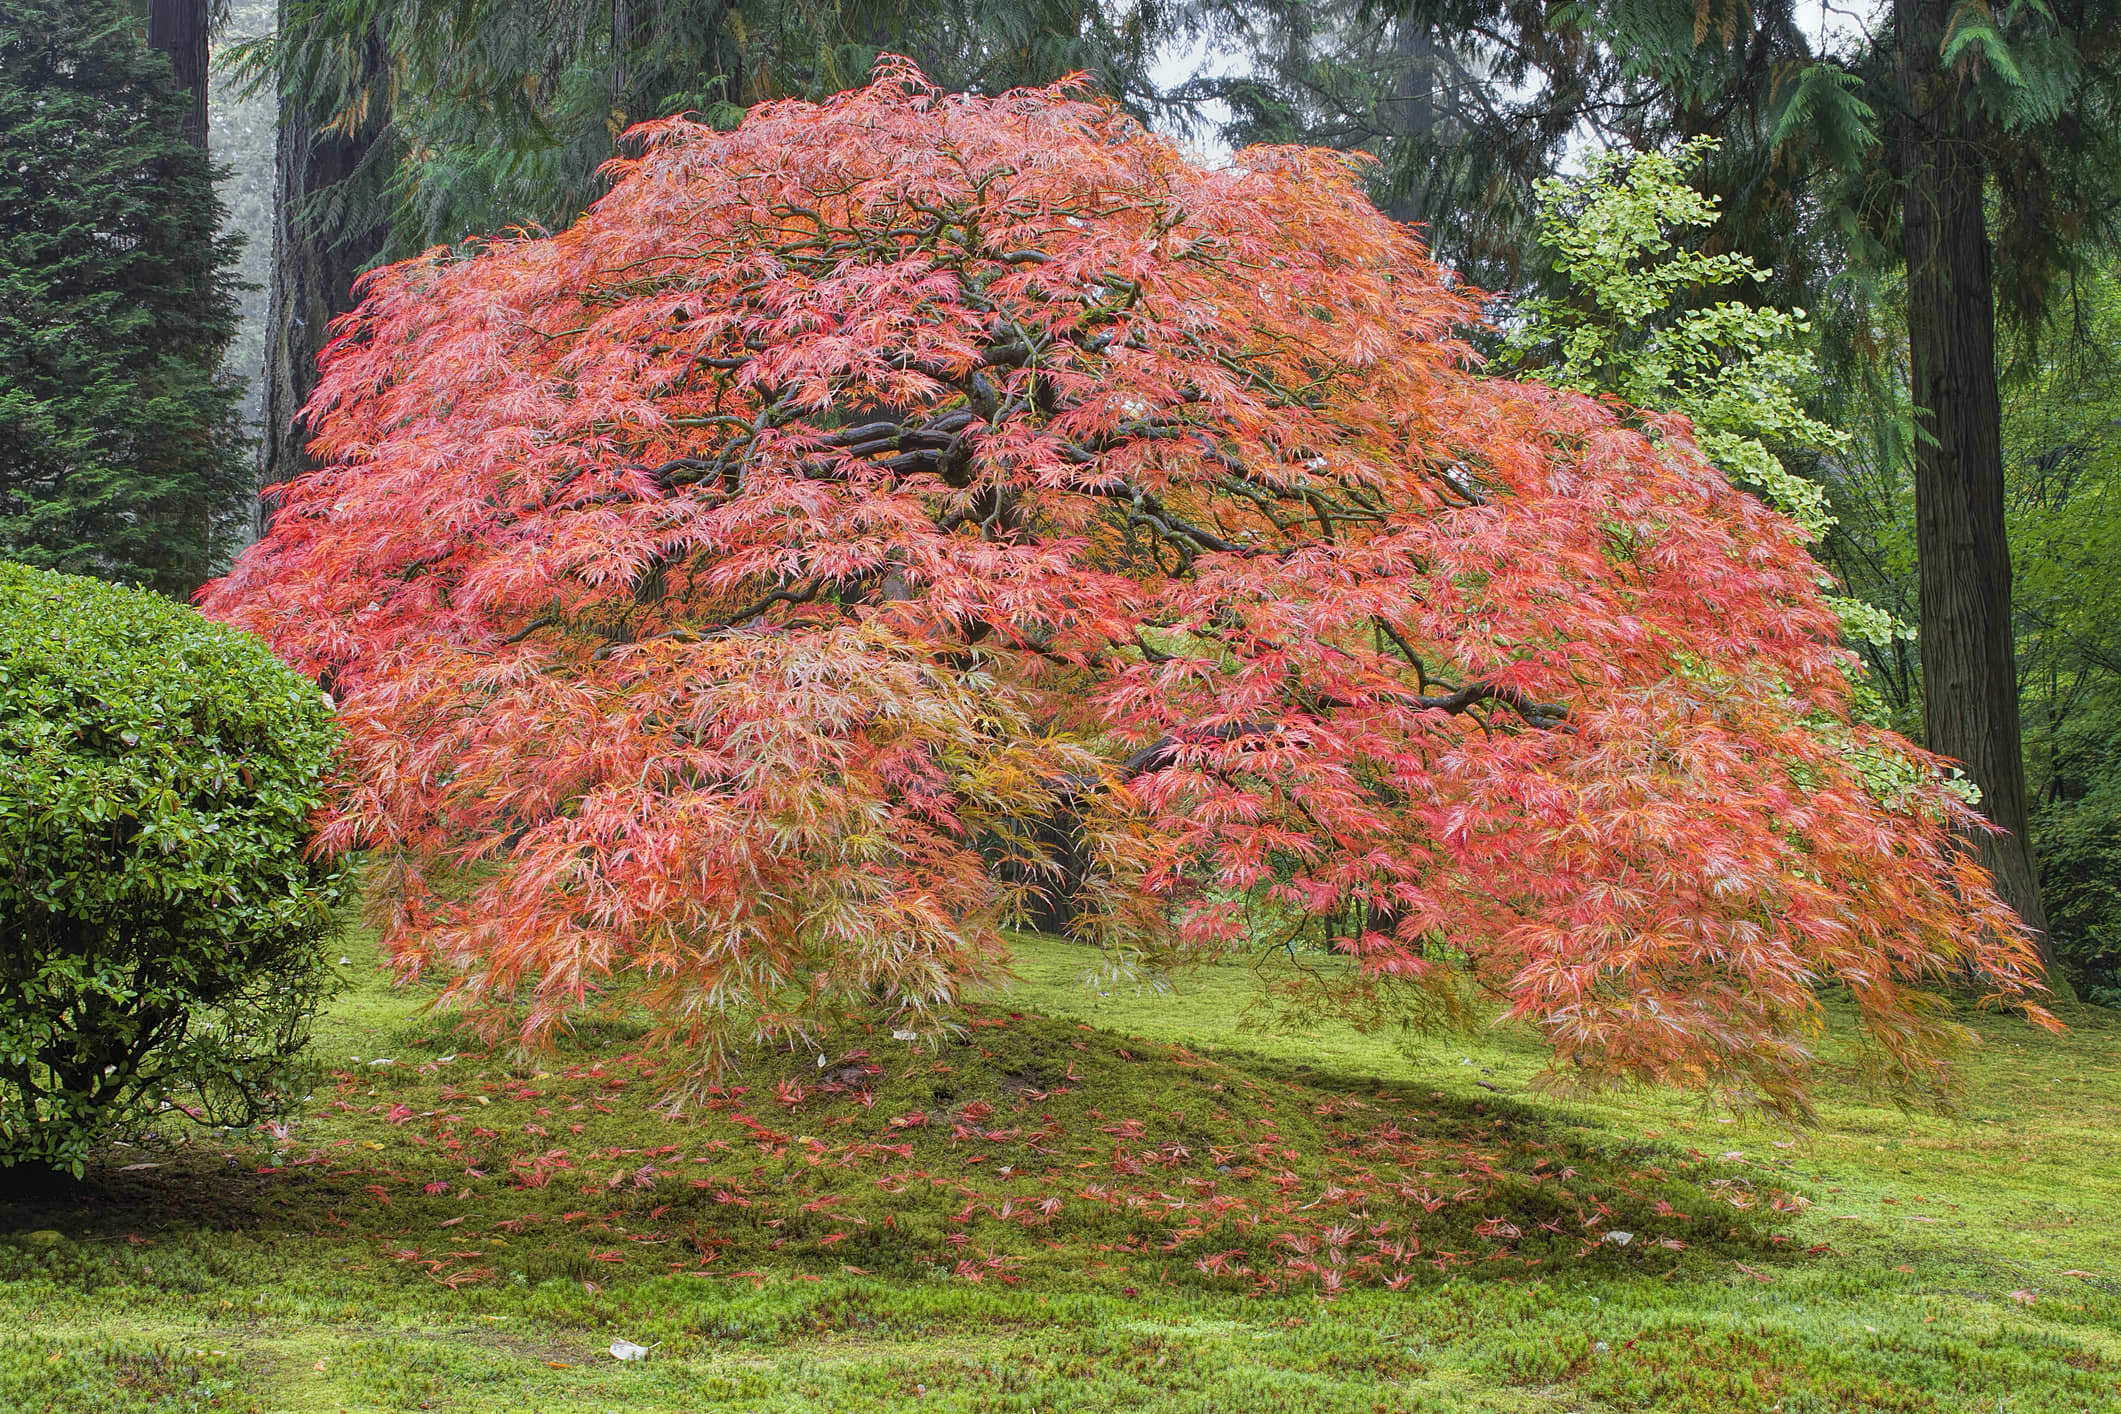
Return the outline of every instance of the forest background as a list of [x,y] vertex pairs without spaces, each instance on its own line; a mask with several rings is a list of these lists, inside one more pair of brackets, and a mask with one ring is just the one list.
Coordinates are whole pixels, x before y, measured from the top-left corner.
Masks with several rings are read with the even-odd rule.
[[[1647,401],[1618,371],[1704,309],[1799,310],[1770,381],[1794,395],[1804,415],[1762,438],[1775,458],[1822,494],[1820,557],[1868,614],[1855,634],[1875,717],[1967,763],[1992,815],[2029,841],[2038,868],[1992,856],[2009,900],[2050,935],[2064,977],[2091,1000],[2121,999],[2121,627],[2115,419],[2121,415],[2121,312],[2110,227],[2121,175],[2110,136],[2112,6],[1901,4],[1862,14],[1788,2],[1740,9],[1702,0],[1554,8],[1499,0],[961,0],[916,7],[866,0],[686,5],[509,0],[449,7],[356,0],[190,0],[170,7],[213,29],[210,141],[230,232],[243,234],[238,331],[226,368],[246,381],[245,421],[262,436],[262,485],[303,467],[293,423],[330,318],[350,307],[351,279],[370,264],[520,225],[557,230],[600,192],[599,170],[628,122],[689,109],[726,125],[765,97],[823,95],[862,81],[879,52],[907,52],[945,86],[991,92],[1081,69],[1146,122],[1214,152],[1252,142],[1301,142],[1371,153],[1379,204],[1430,231],[1440,258],[1496,297],[1501,326],[1525,333],[1527,307],[1612,317],[1558,250],[1552,224],[1570,196],[1542,181],[1582,171],[1592,153],[1665,149],[1707,136],[1684,172],[1711,204],[1684,224],[1656,216],[1616,269],[1707,260],[1614,334],[1605,389]],[[1981,603],[1925,603],[1916,483],[1923,449],[1966,430],[1915,430],[1906,193],[1950,187],[1905,138],[1922,97],[1894,43],[1919,23],[1937,26],[1954,108],[1965,111],[1981,242],[1992,247],[1996,425],[1997,523],[2009,553],[1948,571]],[[1925,713],[1924,608],[1935,638],[1990,638],[1987,659],[1933,669]],[[1491,351],[1538,375],[1567,361],[1559,342],[1520,338]],[[1982,752],[1990,742],[2022,763],[2022,783]],[[1983,694],[2005,705],[1960,721]],[[239,521],[223,537],[224,552],[249,538]],[[1710,365],[1740,356],[1711,340]]]

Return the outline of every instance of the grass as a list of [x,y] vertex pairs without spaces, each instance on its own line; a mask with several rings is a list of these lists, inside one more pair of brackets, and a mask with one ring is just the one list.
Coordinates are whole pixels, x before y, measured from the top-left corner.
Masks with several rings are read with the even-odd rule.
[[[1904,1115],[1828,1080],[1820,1128],[1805,1134],[1721,1121],[1673,1095],[1562,1103],[1530,1094],[1537,1045],[1517,1031],[1413,1040],[1325,1025],[1280,1035],[1238,1029],[1250,978],[1238,967],[1213,969],[1166,993],[1083,982],[1084,952],[1030,939],[1015,989],[981,1005],[964,1043],[935,1052],[881,1035],[847,1036],[825,1056],[772,1054],[683,1121],[655,1110],[662,1063],[608,1027],[528,1070],[472,1053],[354,953],[353,977],[317,1040],[329,1076],[282,1133],[200,1134],[112,1152],[87,1185],[59,1196],[0,1195],[0,1410],[81,1411],[1131,1410],[1360,1411],[2121,1411],[2121,1017],[2080,1007],[2059,1041],[2005,1018],[1981,1019],[1968,1111],[1953,1120]],[[637,1363],[608,1353],[618,1338],[653,1348]]]

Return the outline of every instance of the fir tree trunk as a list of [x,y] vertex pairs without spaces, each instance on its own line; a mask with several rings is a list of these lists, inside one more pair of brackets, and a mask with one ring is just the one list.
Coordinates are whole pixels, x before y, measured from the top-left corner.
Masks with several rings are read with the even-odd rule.
[[148,41],[151,48],[168,55],[179,82],[190,92],[191,107],[182,135],[202,152],[208,148],[208,59],[209,9],[207,0],[151,0],[148,10]]
[[1939,61],[1944,25],[1953,0],[1895,0],[1909,112],[1902,152],[1907,191],[1903,208],[1912,392],[1916,412],[1915,489],[1925,738],[1929,748],[1961,762],[1982,792],[1982,811],[2006,833],[1982,838],[1980,850],[2002,896],[2040,936],[2042,954],[2052,970],[2053,956],[2028,840],[2011,606],[2012,570],[2006,537],[1992,262],[1984,204],[1985,173],[1964,69],[1946,70]]
[[[1391,66],[1386,101],[1381,116],[1389,132],[1426,141],[1433,137],[1438,123],[1435,100],[1439,62],[1439,48],[1435,35],[1414,15],[1402,15],[1391,22]],[[1400,222],[1425,223],[1431,219],[1426,182],[1417,176],[1409,182],[1408,189],[1386,202],[1386,213]]]
[[[283,89],[275,158],[275,207],[264,376],[266,382],[260,485],[266,489],[311,469],[306,432],[296,418],[317,382],[317,358],[330,336],[330,321],[354,308],[352,285],[359,273],[382,249],[387,230],[361,198],[357,183],[365,176],[388,117],[379,93],[352,112],[352,121],[332,121],[340,115],[320,111],[299,92]],[[371,35],[366,58],[369,78],[379,80],[385,69],[380,37]],[[261,521],[271,510],[261,501]],[[283,0],[279,21],[287,19]]]

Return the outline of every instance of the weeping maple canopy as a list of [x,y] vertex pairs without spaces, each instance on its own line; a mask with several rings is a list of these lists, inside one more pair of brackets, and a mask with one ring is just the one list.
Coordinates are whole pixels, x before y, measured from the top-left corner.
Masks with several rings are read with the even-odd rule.
[[338,695],[351,761],[324,842],[376,853],[382,928],[402,970],[446,974],[449,1000],[533,1043],[621,983],[707,1071],[734,1040],[811,1031],[852,1007],[918,1030],[946,1024],[956,996],[1006,969],[1005,929],[1035,888],[1068,890],[1081,937],[1155,964],[1258,949],[1296,995],[1374,1017],[1485,992],[1545,1030],[1563,1077],[1678,1081],[1800,1110],[1824,984],[1847,987],[1881,1067],[1904,1089],[1939,1088],[1955,1028],[1925,984],[1970,976],[2017,1000],[2039,987],[2030,943],[1961,842],[1975,820],[1915,746],[1849,721],[1846,656],[1799,531],[1710,468],[1677,422],[1654,443],[1614,409],[1573,393],[1483,376],[1455,334],[1478,317],[1408,230],[1374,209],[1349,158],[1317,150],[1252,149],[1213,169],[1068,85],[989,98],[941,95],[899,60],[861,92],[757,108],[731,133],[672,118],[638,127],[609,195],[564,233],[437,252],[376,272],[330,348],[309,417],[324,468],[282,488],[270,534],[205,596],[209,611],[256,630]]

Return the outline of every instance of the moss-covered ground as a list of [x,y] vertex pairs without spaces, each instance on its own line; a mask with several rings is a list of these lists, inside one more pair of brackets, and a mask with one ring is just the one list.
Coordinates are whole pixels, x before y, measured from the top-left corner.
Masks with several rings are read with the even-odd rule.
[[[360,948],[317,1044],[329,1075],[284,1127],[115,1149],[79,1189],[32,1195],[0,1170],[0,1411],[148,1411],[1069,1410],[1218,1411],[2121,1411],[2121,1016],[2073,1007],[2061,1039],[2003,1017],[1980,1019],[1967,1109],[1954,1119],[1908,1116],[1829,1078],[1815,1131],[1725,1122],[1672,1095],[1567,1103],[1530,1094],[1537,1046],[1517,1031],[1412,1040],[1324,1025],[1277,1033],[1239,1029],[1252,981],[1243,968],[1210,969],[1165,992],[1083,981],[1089,954],[1029,939],[1014,990],[983,1003],[962,1043],[933,1050],[882,1033],[840,1037],[826,1053],[766,1055],[682,1120],[654,1108],[665,1074],[626,1028],[596,1030],[529,1068],[470,1051],[410,993],[388,990]],[[614,1359],[619,1339],[649,1348],[644,1360]]]

